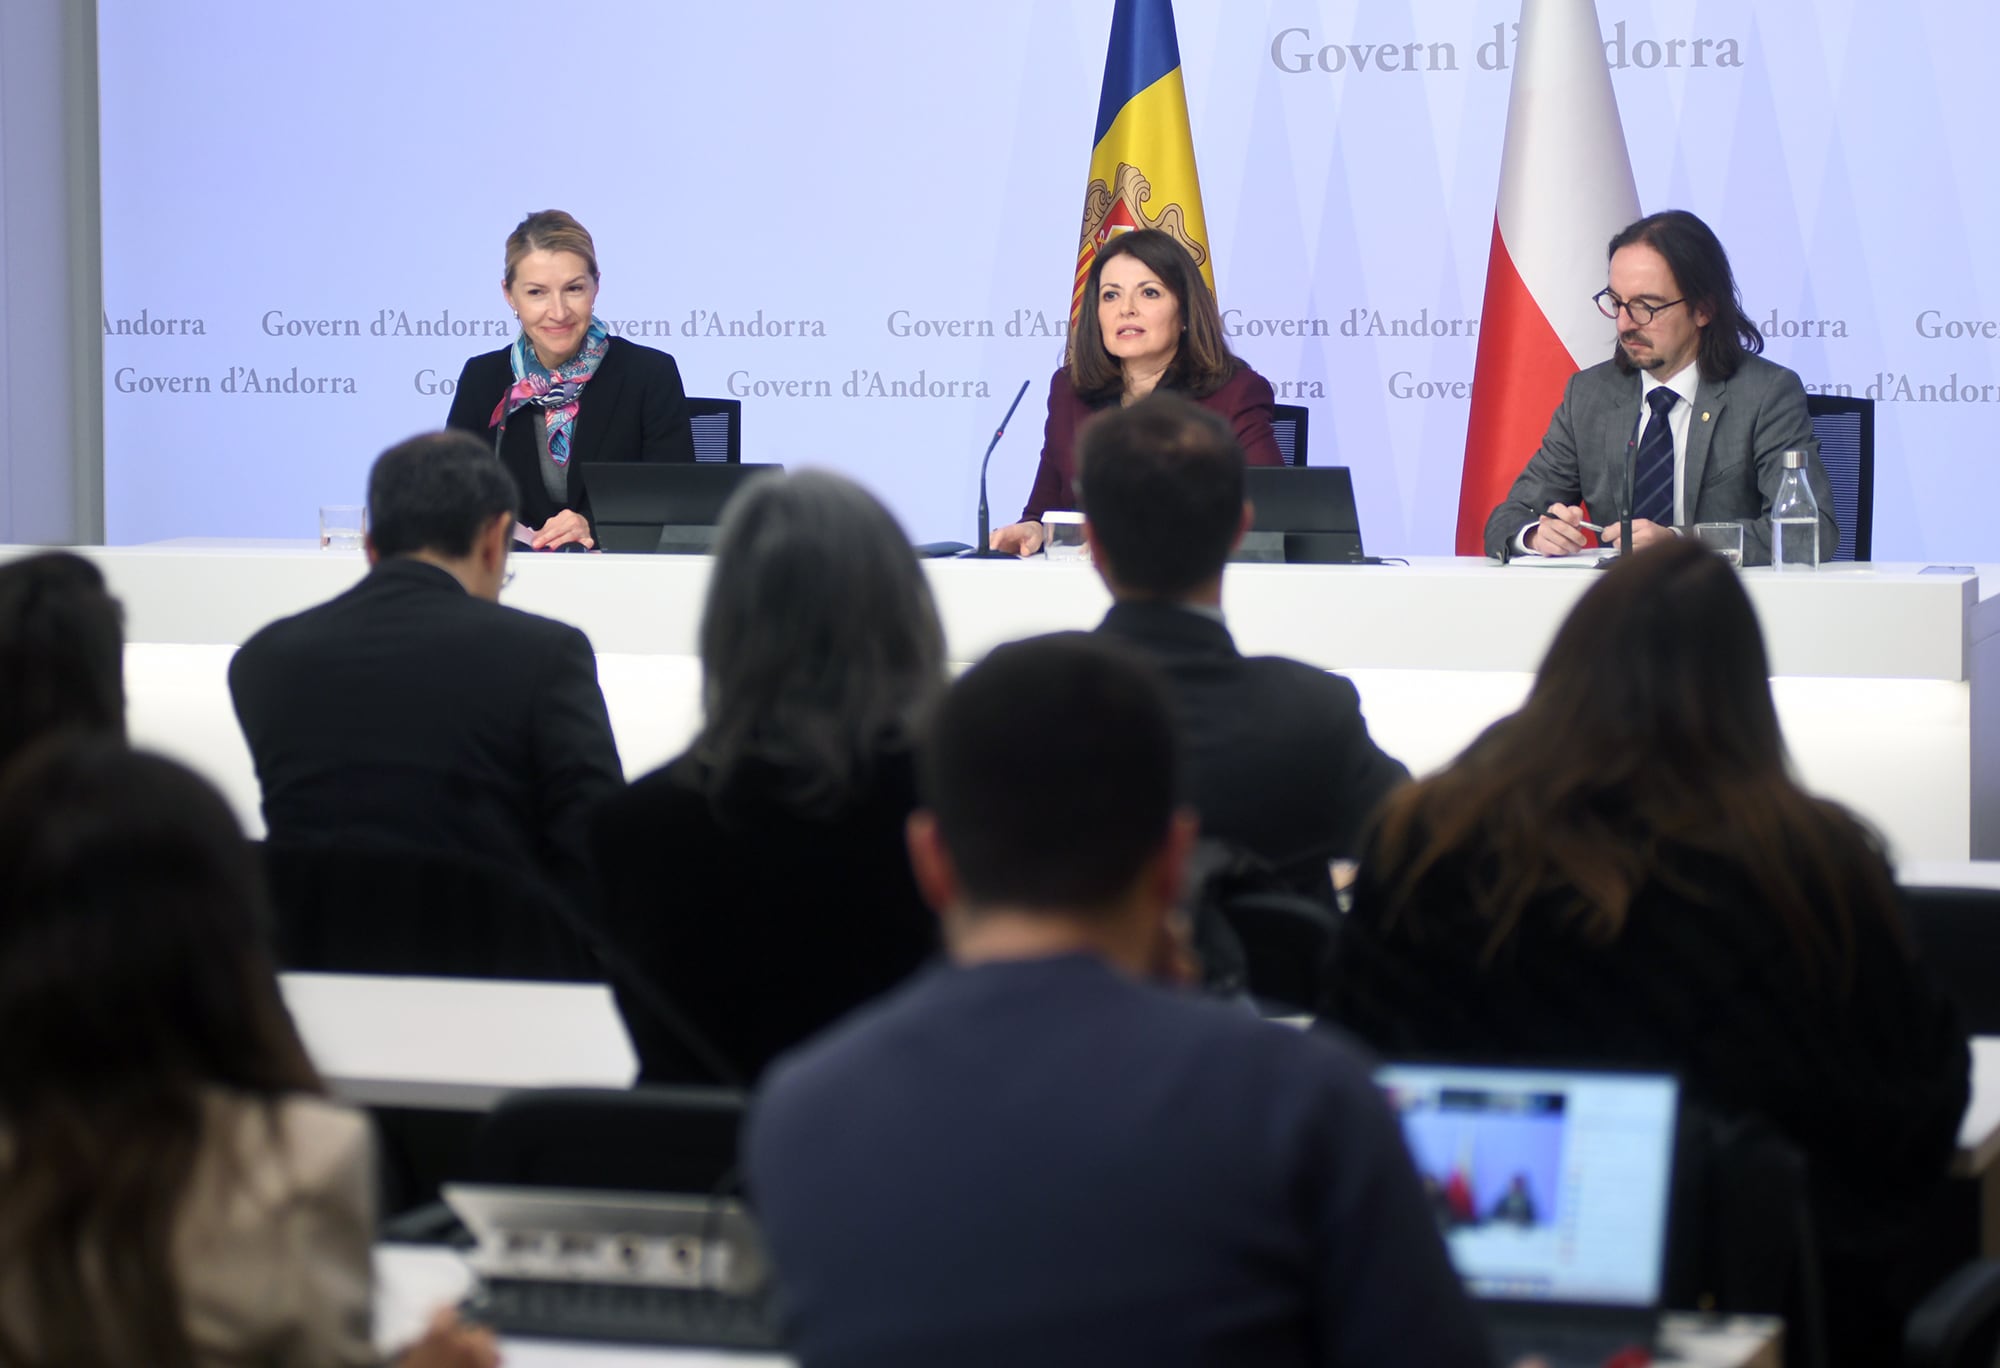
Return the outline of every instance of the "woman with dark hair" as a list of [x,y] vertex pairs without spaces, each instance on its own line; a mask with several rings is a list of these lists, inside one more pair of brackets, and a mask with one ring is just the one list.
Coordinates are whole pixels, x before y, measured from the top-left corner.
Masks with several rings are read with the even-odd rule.
[[621,1006],[649,1080],[748,1082],[775,1055],[906,977],[936,950],[938,931],[914,884],[904,848],[904,822],[916,804],[912,746],[921,717],[945,683],[943,635],[926,579],[896,518],[860,486],[829,472],[809,471],[754,481],[723,512],[700,632],[705,722],[687,752],[603,803],[589,833],[600,893],[598,911]]
[[122,609],[94,564],[66,551],[29,555],[0,566],[0,768],[32,741],[47,734],[71,730],[124,738],[125,702],[122,678]]
[[[1803,1151],[1831,1279],[1888,1250],[1908,1212],[1943,1180],[1968,1094],[1968,1050],[1952,1010],[1916,958],[1879,839],[1848,811],[1802,791],[1789,772],[1757,619],[1735,572],[1695,543],[1675,540],[1622,561],[1587,592],[1557,634],[1524,707],[1486,730],[1450,767],[1386,799],[1366,851],[1321,1010],[1388,1056],[1423,1054],[1654,1066],[1679,1072],[1690,1097],[1725,1115],[1756,1114]],[[1861,1316],[1859,1297],[1829,1296],[1836,1313]],[[1893,1309],[1875,1324],[1894,1329]]]
[[695,455],[686,396],[674,357],[612,335],[594,312],[600,278],[593,238],[575,218],[559,209],[531,213],[510,233],[505,246],[503,295],[522,330],[509,347],[469,358],[458,380],[445,426],[471,432],[494,447],[520,489],[520,520],[534,532],[532,547],[541,550],[594,546],[589,495],[578,467],[587,463],[636,461],[693,462]]
[[[181,766],[102,738],[61,738],[31,749],[0,783],[0,1063],[0,1363],[10,1368],[200,1368],[224,1364],[342,1365],[378,1362],[369,1340],[373,1222],[369,1142],[365,1119],[328,1102],[284,1005],[262,940],[263,892],[251,851],[221,797]],[[494,1363],[491,1338],[441,1321],[403,1360],[407,1368]]]
[[1066,365],[1051,378],[1044,448],[1032,490],[1019,521],[991,532],[990,547],[1027,556],[1039,551],[1046,536],[1041,514],[1050,509],[1076,509],[1075,445],[1078,428],[1096,411],[1134,402],[1157,389],[1180,393],[1227,419],[1250,465],[1282,465],[1271,421],[1274,398],[1271,384],[1228,350],[1216,301],[1187,250],[1167,232],[1146,228],[1112,237],[1093,259],[1084,290],[1085,303],[1070,334]]

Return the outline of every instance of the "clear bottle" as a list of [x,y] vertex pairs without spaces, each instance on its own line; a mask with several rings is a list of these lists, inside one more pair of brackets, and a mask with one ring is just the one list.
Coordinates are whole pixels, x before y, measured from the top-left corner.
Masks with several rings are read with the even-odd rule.
[[1817,570],[1819,563],[1819,510],[1806,476],[1806,453],[1802,450],[1788,450],[1781,455],[1783,474],[1771,507],[1772,569],[1782,572]]

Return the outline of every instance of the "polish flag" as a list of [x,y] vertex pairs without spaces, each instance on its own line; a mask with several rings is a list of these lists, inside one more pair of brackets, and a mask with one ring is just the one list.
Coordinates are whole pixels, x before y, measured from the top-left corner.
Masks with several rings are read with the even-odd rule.
[[1484,525],[1540,442],[1570,374],[1611,357],[1617,331],[1591,301],[1605,283],[1608,241],[1641,213],[1593,0],[1523,0],[1471,401],[1456,540],[1459,555],[1482,555]]

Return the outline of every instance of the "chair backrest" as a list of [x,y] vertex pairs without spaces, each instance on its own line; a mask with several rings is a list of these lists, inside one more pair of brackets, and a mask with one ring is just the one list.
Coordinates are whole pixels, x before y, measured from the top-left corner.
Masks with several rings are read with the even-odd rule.
[[1287,467],[1300,467],[1307,465],[1309,410],[1304,406],[1273,404],[1272,425],[1280,453]]
[[1874,400],[1844,396],[1809,394],[1807,398],[1808,413],[1819,447],[1819,455],[1833,491],[1834,511],[1840,533],[1839,546],[1830,559],[1868,562],[1872,557],[1872,526],[1874,470]]
[[689,396],[686,401],[689,412],[697,463],[738,464],[741,459],[741,400]]
[[1282,868],[1235,843],[1212,837],[1199,841],[1189,860],[1184,889],[1184,907],[1208,992],[1227,997],[1247,995],[1264,1008],[1279,1012],[1310,1012],[1316,1004],[1341,923],[1333,908],[1334,891],[1324,858],[1308,858]]
[[604,973],[573,926],[569,909],[560,896],[524,872],[453,854],[412,849],[266,843],[260,851],[274,909],[273,943],[280,969],[341,973],[397,974],[600,982]]
[[1904,1340],[1903,1368],[1991,1368],[2000,1361],[2000,1260],[1985,1259],[1966,1264],[1924,1298],[1908,1320]]
[[2000,1034],[2000,890],[1989,889],[1905,886],[1900,890],[1921,957],[1947,997],[1951,999],[1967,1032],[1972,1035]]
[[726,1188],[734,1175],[746,1096],[737,1090],[687,1086],[641,1086],[629,1090],[551,1089],[510,1093],[490,1112],[474,1138],[467,1173],[471,1181],[499,1185],[639,1192],[712,1193]]

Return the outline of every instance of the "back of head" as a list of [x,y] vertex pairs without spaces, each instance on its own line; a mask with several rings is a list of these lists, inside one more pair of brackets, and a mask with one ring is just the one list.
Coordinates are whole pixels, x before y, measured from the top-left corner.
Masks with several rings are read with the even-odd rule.
[[520,503],[515,482],[484,442],[464,431],[448,430],[411,438],[381,453],[370,472],[367,497],[370,543],[383,559],[425,552],[448,559],[459,559],[471,554],[477,538],[500,514],[515,514]]
[[721,519],[700,633],[706,722],[692,749],[704,768],[711,797],[722,798],[742,782],[775,782],[780,798],[804,810],[838,806],[884,750],[911,746],[918,720],[943,686],[945,653],[941,623],[924,573],[894,515],[857,483],[831,472],[810,470],[752,481],[731,500]]
[[0,565],[0,768],[37,737],[71,730],[122,738],[125,731],[125,703],[122,679],[122,611],[95,565],[66,551],[32,555]]
[[0,1267],[9,1270],[8,1305],[32,1309],[28,1338],[40,1363],[191,1365],[172,1258],[174,1231],[203,1141],[203,1093],[213,1087],[270,1099],[319,1086],[284,1007],[261,938],[262,891],[252,854],[219,794],[184,768],[104,739],[71,737],[46,742],[26,753],[0,784],[0,988],[0,1124],[8,1141],[0,1168]]
[[1179,771],[1174,724],[1164,688],[1149,668],[1111,642],[1072,632],[1000,646],[955,682],[938,709],[922,757],[919,785],[972,908],[1080,912],[1101,908],[1129,890],[1170,834]]
[[[1746,355],[1763,352],[1764,337],[1742,308],[1740,296],[1725,249],[1709,226],[1697,216],[1681,209],[1652,214],[1625,227],[1610,242],[1607,257],[1630,245],[1644,245],[1659,253],[1671,270],[1689,312],[1707,311],[1711,320],[1702,330],[1697,356],[1700,374],[1714,380],[1727,380],[1735,374]],[[1614,362],[1628,374],[1635,369],[1621,346],[1614,346]]]
[[1216,415],[1179,396],[1157,392],[1132,405],[1104,412],[1085,424],[1079,444],[1077,494],[1091,526],[1096,547],[1119,594],[1147,598],[1174,598],[1220,576],[1240,528],[1244,501],[1244,454],[1227,424]]

